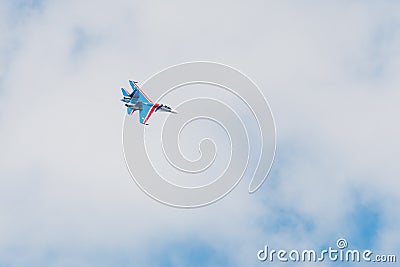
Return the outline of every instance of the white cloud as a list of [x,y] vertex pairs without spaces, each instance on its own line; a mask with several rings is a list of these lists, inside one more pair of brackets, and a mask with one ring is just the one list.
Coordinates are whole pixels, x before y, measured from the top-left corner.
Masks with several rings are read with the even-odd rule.
[[[169,241],[193,235],[227,253],[234,251],[233,259],[239,266],[256,264],[256,251],[267,242],[283,246],[317,246],[327,242],[335,243],[338,234],[352,234],[345,226],[352,223],[351,210],[356,204],[353,194],[354,190],[370,199],[381,202],[383,223],[375,247],[398,251],[399,245],[397,225],[400,220],[393,209],[399,202],[397,176],[400,168],[396,162],[399,128],[396,122],[398,92],[399,42],[400,33],[395,26],[399,24],[399,5],[392,2],[373,3],[337,2],[327,5],[258,2],[250,5],[241,2],[209,3],[149,3],[133,4],[129,1],[102,3],[44,2],[36,10],[11,8],[9,3],[1,3],[1,66],[0,145],[1,149],[0,192],[0,260],[18,265],[27,265],[32,262],[42,265],[88,265],[99,250],[118,259],[123,253],[132,263],[146,262],[150,248],[156,243],[168,247]],[[119,88],[132,78],[143,80],[166,66],[192,60],[210,60],[228,64],[242,70],[257,82],[270,102],[277,124],[278,142],[277,159],[270,176],[260,191],[250,197],[245,194],[247,182],[243,182],[226,198],[211,206],[196,210],[181,210],[166,207],[150,199],[131,181],[125,168],[122,154],[121,133],[123,110],[118,100]],[[47,254],[54,247],[58,248],[53,260],[47,260]],[[286,226],[280,222],[281,215],[296,224]],[[22,16],[21,21],[14,26],[15,16]],[[24,259],[19,256],[19,250],[26,252]],[[113,254],[115,247],[124,252]]]

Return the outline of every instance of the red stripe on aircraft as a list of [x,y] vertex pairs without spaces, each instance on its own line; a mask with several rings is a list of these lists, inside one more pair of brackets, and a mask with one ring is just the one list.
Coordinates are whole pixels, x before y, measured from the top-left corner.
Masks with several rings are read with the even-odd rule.
[[153,103],[153,101],[142,91],[140,87],[136,85],[137,87],[140,91],[145,97],[149,102]]
[[149,112],[144,121],[144,123],[145,125],[148,119],[149,119],[153,112],[154,112],[155,108],[157,108],[160,104],[157,103],[153,105]]

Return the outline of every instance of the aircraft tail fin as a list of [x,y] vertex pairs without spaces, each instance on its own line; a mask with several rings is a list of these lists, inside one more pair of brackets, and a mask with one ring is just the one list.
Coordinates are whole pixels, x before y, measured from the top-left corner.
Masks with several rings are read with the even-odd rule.
[[121,88],[121,89],[123,96],[130,96],[130,94],[123,88]]

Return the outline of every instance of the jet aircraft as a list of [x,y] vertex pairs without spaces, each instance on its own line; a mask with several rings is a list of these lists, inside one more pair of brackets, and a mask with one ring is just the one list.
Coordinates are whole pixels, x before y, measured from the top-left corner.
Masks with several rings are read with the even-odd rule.
[[139,115],[140,123],[147,125],[147,122],[153,113],[159,111],[174,113],[178,112],[166,105],[159,103],[153,103],[149,97],[141,90],[137,84],[137,82],[129,80],[129,82],[133,90],[132,93],[128,93],[128,91],[123,88],[121,88],[123,96],[122,100],[127,108],[127,115],[131,115],[137,110],[139,110]]

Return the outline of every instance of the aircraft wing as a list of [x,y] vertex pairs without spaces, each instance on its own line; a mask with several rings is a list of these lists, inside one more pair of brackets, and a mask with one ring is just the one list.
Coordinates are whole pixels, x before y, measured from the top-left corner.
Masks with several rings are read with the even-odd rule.
[[138,90],[134,90],[131,95],[131,98],[130,102],[133,103],[137,103],[139,99],[139,92]]
[[147,124],[147,122],[150,117],[154,112],[156,109],[160,104],[155,104],[151,103],[146,105],[143,104],[142,108],[140,111],[139,115],[140,119],[140,123],[145,124]]
[[133,97],[134,97],[140,101],[142,101],[144,103],[153,103],[151,99],[136,85],[136,83],[130,80],[130,84],[133,90]]
[[147,124],[147,122],[150,117],[154,112],[157,107],[161,105],[159,104],[153,104],[152,100],[139,88],[136,83],[130,80],[130,84],[133,90],[132,94],[132,98],[135,98],[135,101],[140,102],[142,102],[142,108],[139,112],[140,123],[145,124]]

